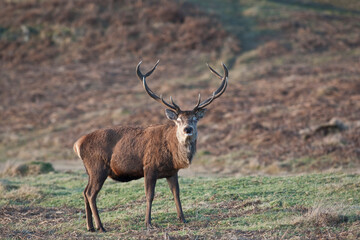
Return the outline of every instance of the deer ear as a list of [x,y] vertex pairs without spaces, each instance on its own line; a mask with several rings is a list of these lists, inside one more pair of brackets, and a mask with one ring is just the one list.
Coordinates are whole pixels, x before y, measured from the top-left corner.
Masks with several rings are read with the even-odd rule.
[[207,109],[202,109],[198,110],[195,114],[195,115],[198,120],[204,117],[206,110]]
[[166,115],[169,120],[176,120],[178,117],[177,113],[169,109],[166,109],[165,111]]

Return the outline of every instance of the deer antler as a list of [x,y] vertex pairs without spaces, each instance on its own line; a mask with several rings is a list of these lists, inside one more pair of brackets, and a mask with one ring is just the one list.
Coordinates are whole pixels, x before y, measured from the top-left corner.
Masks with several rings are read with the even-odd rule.
[[209,68],[212,73],[222,80],[220,87],[215,91],[213,93],[211,97],[202,102],[201,101],[201,96],[199,93],[198,101],[197,105],[194,107],[193,111],[196,111],[204,108],[210,104],[214,100],[222,95],[225,91],[227,87],[228,75],[228,70],[224,63],[222,64],[224,71],[225,74],[224,77],[222,76],[218,73],[211,67],[208,65]]
[[164,104],[165,106],[174,110],[178,113],[182,111],[181,110],[180,107],[176,104],[175,103],[171,96],[170,95],[170,100],[172,104],[170,104],[164,100],[162,96],[160,94],[160,97],[153,92],[148,86],[146,82],[146,77],[150,76],[152,73],[156,68],[159,62],[159,60],[158,60],[152,69],[144,75],[141,73],[140,68],[142,61],[140,61],[136,68],[136,71],[139,78],[142,81],[143,85],[144,88],[150,97],[154,99],[158,102]]

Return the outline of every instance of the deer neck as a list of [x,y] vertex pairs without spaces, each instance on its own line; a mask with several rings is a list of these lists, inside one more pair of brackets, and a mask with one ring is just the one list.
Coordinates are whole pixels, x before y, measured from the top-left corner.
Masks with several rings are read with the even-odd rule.
[[195,134],[190,138],[184,138],[183,136],[179,136],[178,130],[176,136],[178,145],[177,158],[179,165],[181,165],[181,168],[186,168],[191,164],[194,154],[195,156],[196,149],[197,135]]
[[174,127],[174,131],[171,131],[170,137],[171,137],[174,143],[173,148],[174,146],[174,150],[173,157],[174,165],[177,169],[188,168],[191,163],[196,151],[196,147],[197,139],[195,135],[191,138],[180,138],[178,133],[176,127]]
[[188,167],[191,163],[196,151],[196,139],[195,139],[191,141],[182,142],[184,143],[179,142],[178,149],[179,160],[180,158],[182,163],[183,162],[186,163],[186,167]]

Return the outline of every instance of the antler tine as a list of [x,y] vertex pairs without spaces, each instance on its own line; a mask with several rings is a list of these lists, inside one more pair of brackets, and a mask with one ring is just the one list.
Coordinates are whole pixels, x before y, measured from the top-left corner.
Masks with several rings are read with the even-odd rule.
[[196,105],[193,111],[198,110],[204,108],[209,105],[212,101],[221,96],[225,91],[227,87],[228,75],[228,70],[226,66],[222,62],[223,69],[225,74],[223,78],[219,73],[218,73],[211,67],[208,65],[209,68],[212,73],[222,80],[220,87],[217,90],[213,92],[212,96],[199,104],[199,103]]
[[172,97],[170,95],[170,100],[172,104],[177,110],[179,113],[181,111],[179,106],[175,103]]
[[141,81],[143,81],[144,76],[145,78],[151,75],[156,68],[159,63],[159,60],[158,60],[152,69],[144,75],[142,74],[140,70],[140,66],[142,62],[142,61],[139,62],[136,68],[136,71],[138,76]]
[[201,95],[199,92],[198,99],[196,106],[195,105],[194,109],[197,109],[201,102]]
[[142,82],[145,90],[151,98],[152,98],[158,102],[162,103],[163,104],[167,107],[172,109],[178,112],[182,111],[181,110],[179,106],[175,104],[171,97],[170,98],[171,101],[173,105],[170,104],[165,101],[161,95],[160,97],[153,92],[148,86],[146,82],[146,77],[150,76],[156,68],[159,62],[159,59],[154,66],[150,71],[145,74],[142,74],[140,70],[140,66],[142,62],[142,61],[139,62],[136,68],[137,75]]
[[207,63],[206,63],[211,72],[216,75],[219,79],[222,79],[222,76],[218,73]]
[[182,111],[181,110],[179,106],[175,104],[171,96],[170,95],[170,99],[173,105],[171,105],[164,100],[162,96],[160,96],[161,98],[162,103],[168,107],[173,109],[177,111],[178,112]]
[[178,108],[168,103],[164,100],[162,96],[160,96],[161,98],[161,103],[162,103],[166,106],[178,112],[180,111],[180,108]]

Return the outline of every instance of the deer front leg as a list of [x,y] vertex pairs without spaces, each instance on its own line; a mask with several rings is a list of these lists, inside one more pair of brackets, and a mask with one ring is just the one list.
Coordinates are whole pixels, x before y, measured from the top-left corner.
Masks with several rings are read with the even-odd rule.
[[157,178],[154,172],[150,171],[151,172],[145,172],[145,185],[146,205],[146,211],[145,222],[147,229],[148,229],[152,228],[151,221],[151,214],[152,202],[154,198],[155,188]]
[[170,189],[173,195],[176,206],[177,212],[178,217],[181,222],[185,223],[186,221],[184,217],[180,200],[180,194],[178,180],[178,174],[176,173],[177,174],[168,178],[167,179]]

